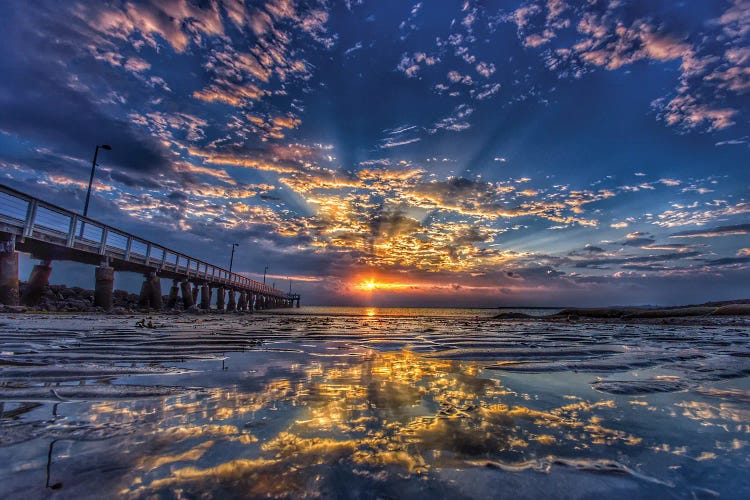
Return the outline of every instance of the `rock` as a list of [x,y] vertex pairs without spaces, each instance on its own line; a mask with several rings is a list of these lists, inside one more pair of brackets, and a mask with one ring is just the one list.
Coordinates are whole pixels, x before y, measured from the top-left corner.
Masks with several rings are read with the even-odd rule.
[[533,317],[523,313],[515,312],[504,312],[497,315],[493,316],[493,319],[528,319]]
[[750,304],[743,304],[739,303],[737,304],[730,304],[719,307],[714,311],[713,311],[711,315],[716,316],[746,316],[750,315]]
[[27,312],[28,308],[24,306],[23,306],[0,305],[0,312],[7,313],[23,313]]
[[650,309],[638,310],[624,316],[626,318],[658,318],[681,317],[686,317],[705,316],[712,313],[717,309],[714,307],[677,307],[679,308],[659,309]]

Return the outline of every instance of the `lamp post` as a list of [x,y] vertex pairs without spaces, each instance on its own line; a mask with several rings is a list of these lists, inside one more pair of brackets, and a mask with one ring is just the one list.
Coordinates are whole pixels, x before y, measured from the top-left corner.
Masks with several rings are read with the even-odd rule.
[[239,244],[237,243],[233,243],[232,245],[232,249],[231,253],[229,270],[230,276],[232,272],[233,263],[233,259],[235,250],[235,248],[239,246]]
[[97,162],[98,152],[100,148],[106,150],[112,150],[111,146],[107,144],[97,145],[95,150],[95,154],[92,162],[92,166],[88,188],[85,203],[83,215],[87,216],[89,205],[92,186],[93,181],[95,172],[95,167],[97,166]]
[[269,268],[269,266],[265,266],[264,270],[264,274],[263,283],[265,286],[266,282],[266,274]]

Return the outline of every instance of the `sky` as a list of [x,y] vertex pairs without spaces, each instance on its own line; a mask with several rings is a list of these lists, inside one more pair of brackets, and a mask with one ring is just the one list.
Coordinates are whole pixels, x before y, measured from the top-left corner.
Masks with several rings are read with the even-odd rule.
[[[540,0],[534,1],[258,0],[8,1],[0,9],[0,182],[73,210],[82,210],[95,145],[110,144],[113,151],[101,151],[89,216],[228,268],[232,243],[238,243],[233,269],[257,280],[268,265],[269,283],[301,293],[304,305],[473,306],[675,304],[750,297],[750,0]],[[93,280],[93,270],[55,262],[52,281]],[[121,276],[118,285],[135,287],[140,278]]]

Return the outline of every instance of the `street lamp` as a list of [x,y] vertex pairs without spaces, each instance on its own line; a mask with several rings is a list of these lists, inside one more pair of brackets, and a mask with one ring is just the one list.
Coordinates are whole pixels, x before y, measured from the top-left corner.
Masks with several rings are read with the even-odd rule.
[[230,261],[229,272],[231,276],[233,264],[233,260],[235,249],[235,248],[239,246],[239,244],[237,243],[233,243],[232,245],[232,249]]
[[265,286],[266,282],[266,274],[269,268],[269,266],[265,266],[264,270],[264,274],[263,283]]
[[97,164],[97,160],[98,152],[100,148],[108,151],[113,150],[111,146],[107,144],[97,145],[95,150],[95,154],[92,163],[92,167],[88,187],[83,215],[87,216],[89,205],[92,186],[95,170]]

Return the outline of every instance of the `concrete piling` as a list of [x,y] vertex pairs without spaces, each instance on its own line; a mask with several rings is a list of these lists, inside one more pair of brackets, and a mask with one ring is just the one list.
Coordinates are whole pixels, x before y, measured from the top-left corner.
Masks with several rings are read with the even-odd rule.
[[25,305],[30,306],[38,305],[49,286],[49,279],[52,269],[49,260],[43,260],[41,263],[34,266],[30,275],[25,292],[21,298],[21,302]]
[[186,281],[182,281],[180,285],[184,309],[188,309],[195,304],[194,295],[190,282]]
[[192,294],[192,300],[193,304],[197,304],[198,302],[198,297],[200,289],[198,284],[196,282],[194,285],[193,283]]
[[236,311],[237,307],[236,298],[236,292],[234,289],[230,289],[229,292],[228,306],[227,309],[230,313]]
[[18,254],[15,250],[15,236],[10,234],[0,234],[0,304],[15,306],[19,305],[18,268]]
[[247,293],[243,290],[242,290],[239,295],[238,304],[238,309],[241,311],[246,311],[247,309]]
[[150,289],[151,293],[149,299],[151,308],[158,310],[161,310],[163,305],[162,289],[161,288],[160,277],[156,273],[152,273],[149,275]]
[[152,284],[148,275],[146,275],[143,280],[139,296],[138,304],[139,308],[150,308],[152,292]]
[[171,309],[175,308],[179,297],[179,281],[176,279],[174,279],[171,287],[169,293],[167,301],[167,309]]
[[112,309],[114,285],[114,268],[104,264],[96,268],[95,273],[95,282],[94,305],[107,310]]
[[207,284],[203,284],[200,288],[201,301],[200,302],[200,308],[207,311],[210,307],[210,288]]
[[217,297],[216,304],[217,310],[222,311],[224,311],[225,307],[225,297],[226,293],[224,287],[218,287],[217,290]]

